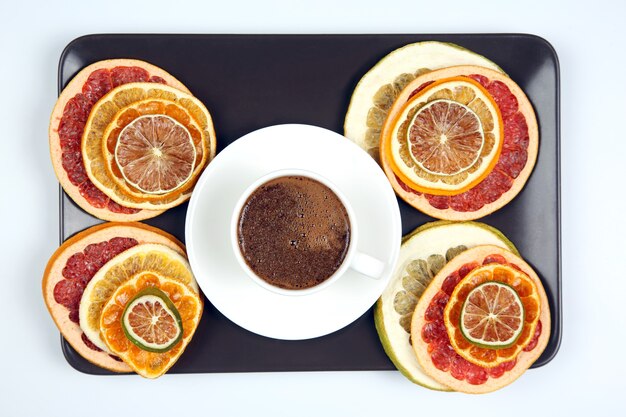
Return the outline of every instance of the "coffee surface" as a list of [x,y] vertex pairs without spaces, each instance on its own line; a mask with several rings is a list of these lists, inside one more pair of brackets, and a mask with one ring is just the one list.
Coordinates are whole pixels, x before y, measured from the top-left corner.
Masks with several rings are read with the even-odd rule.
[[341,265],[346,255],[350,240],[350,221],[345,207],[335,193],[323,184],[311,178],[300,176],[286,176],[274,179],[262,185],[251,194],[241,210],[238,226],[238,242],[240,250],[247,264],[257,276],[274,286],[286,289],[305,289],[318,285],[330,277]]

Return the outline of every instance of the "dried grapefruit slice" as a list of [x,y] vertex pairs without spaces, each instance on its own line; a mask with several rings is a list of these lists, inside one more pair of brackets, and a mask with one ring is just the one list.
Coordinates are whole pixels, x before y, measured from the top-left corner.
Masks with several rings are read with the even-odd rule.
[[100,219],[112,221],[132,221],[146,219],[161,214],[161,210],[139,210],[121,206],[99,190],[90,180],[85,170],[81,150],[81,140],[87,119],[95,103],[110,90],[122,84],[133,82],[148,82],[168,85],[188,93],[187,89],[182,83],[165,71],[144,61],[132,59],[112,59],[97,62],[82,69],[67,85],[60,94],[52,112],[49,128],[49,141],[51,158],[55,173],[64,190],[83,210]]
[[522,190],[532,171],[536,161],[539,141],[537,121],[532,106],[524,93],[516,83],[501,73],[486,68],[471,66],[457,66],[434,71],[418,77],[403,90],[389,112],[389,116],[381,134],[382,139],[390,137],[389,131],[394,127],[392,122],[402,110],[413,94],[434,81],[451,77],[466,76],[480,83],[494,99],[502,115],[504,134],[502,149],[496,164],[488,175],[475,186],[464,192],[450,196],[425,193],[415,190],[398,178],[393,170],[385,152],[381,152],[381,164],[396,193],[409,204],[426,214],[436,218],[451,220],[470,220],[479,218],[491,213],[507,204]]
[[[454,257],[434,278],[418,302],[412,318],[411,329],[412,348],[424,372],[439,383],[457,391],[471,393],[484,393],[493,391],[508,385],[524,373],[527,368],[539,357],[547,345],[550,334],[551,319],[547,296],[538,276],[528,264],[516,255],[502,248],[490,245],[481,245],[467,250]],[[470,362],[456,352],[453,347],[444,322],[444,312],[459,283],[475,270],[489,265],[495,271],[503,266],[509,266],[516,271],[515,276],[523,274],[534,283],[538,292],[539,305],[535,308],[538,321],[529,343],[513,358],[494,367],[484,367]],[[522,300],[526,294],[525,284],[515,283],[514,288]],[[459,299],[464,299],[475,285],[461,288]],[[470,283],[495,274],[481,274],[470,278],[466,283]],[[463,304],[455,303],[460,309]],[[518,341],[525,336],[523,332]],[[496,351],[505,351],[508,349],[500,349]]]
[[[452,346],[459,355],[470,362],[483,367],[494,367],[508,361],[514,360],[524,347],[528,345],[535,332],[539,317],[541,303],[537,286],[531,278],[512,264],[498,262],[482,266],[473,270],[457,284],[444,311],[444,323]],[[493,284],[485,288],[484,284]]]
[[[188,344],[196,330],[202,314],[203,304],[199,295],[188,286],[175,279],[163,275],[147,272],[140,272],[118,287],[104,306],[98,323],[103,339],[109,350],[119,357],[141,376],[148,378],[155,378],[164,374],[178,359]],[[150,316],[150,320],[170,317],[162,322],[171,324],[177,329],[173,331],[174,336],[157,336],[168,340],[164,343],[146,342],[151,336],[139,336],[142,331],[135,327],[136,331],[133,336],[142,339],[142,343],[135,343],[128,336],[128,328],[122,323],[127,322],[127,326],[134,327],[129,322],[133,320],[132,313],[140,314],[143,307],[154,309],[156,304],[164,310],[169,310],[171,315]],[[156,297],[161,303],[153,298],[159,293],[165,296]],[[179,327],[170,321],[179,322]],[[160,348],[153,347],[159,344]],[[166,349],[161,345],[167,345]]]
[[140,272],[156,274],[168,277],[189,286],[194,292],[198,293],[198,287],[185,256],[165,246],[156,244],[140,244],[121,253],[105,264],[94,276],[85,289],[81,299],[79,311],[80,327],[90,341],[101,349],[106,351],[107,347],[101,338],[99,326],[100,317],[103,307],[109,300],[118,287]]
[[501,151],[503,135],[503,125],[500,111],[490,95],[478,82],[466,77],[453,77],[436,81],[415,94],[396,117],[393,127],[385,131],[391,136],[383,139],[388,160],[395,174],[406,184],[416,191],[431,193],[437,195],[453,195],[461,193],[473,187],[489,174],[497,162]]
[[[167,86],[144,83],[133,83],[124,85],[112,90],[95,105],[88,119],[82,139],[82,147],[86,170],[89,177],[98,188],[113,200],[126,207],[149,209],[162,209],[174,207],[189,199],[195,181],[208,162],[214,157],[216,146],[215,134],[210,114],[201,102],[193,96]],[[121,131],[134,120],[142,115],[165,115],[175,120],[188,130],[193,140],[196,153],[193,174],[183,185],[174,191],[157,194],[147,193],[122,180],[124,179],[116,165],[114,153]]]
[[43,297],[51,316],[65,339],[82,357],[98,366],[116,372],[127,372],[131,370],[126,364],[114,358],[91,343],[83,333],[79,325],[79,306],[85,288],[93,277],[103,265],[117,255],[134,246],[145,243],[155,243],[165,245],[184,255],[184,246],[173,236],[154,227],[134,222],[107,222],[85,230],[65,241],[52,255],[46,267],[42,282]]
[[379,160],[379,152],[380,134],[390,108],[404,87],[419,76],[434,70],[459,65],[473,65],[485,67],[498,71],[502,71],[495,63],[476,53],[455,44],[433,41],[426,41],[409,44],[395,50],[386,55],[363,76],[354,89],[346,115],[344,125],[344,136],[353,141],[370,154],[374,159]]
[[389,283],[376,304],[374,311],[375,325],[385,351],[394,364],[403,375],[413,382],[428,388],[438,390],[449,390],[449,388],[430,377],[419,364],[411,346],[410,338],[411,322],[414,310],[423,293],[439,270],[465,249],[480,245],[491,244],[517,252],[513,244],[498,230],[488,225],[477,222],[459,222],[435,221],[422,226],[403,238],[398,263]]

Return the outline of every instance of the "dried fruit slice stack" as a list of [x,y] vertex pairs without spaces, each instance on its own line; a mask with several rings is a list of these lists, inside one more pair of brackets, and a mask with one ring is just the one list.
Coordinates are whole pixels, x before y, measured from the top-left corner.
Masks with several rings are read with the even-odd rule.
[[507,204],[522,190],[536,162],[539,141],[537,122],[532,106],[521,88],[490,61],[462,48],[434,42],[425,42],[407,46],[391,53],[362,78],[354,91],[344,126],[346,136],[360,145],[371,154],[378,152],[377,158],[397,194],[409,204],[432,217],[449,220],[468,220],[477,219],[491,213]]
[[479,222],[460,222],[436,221],[422,225],[403,239],[397,265],[388,285],[378,301],[374,310],[375,324],[385,351],[400,372],[414,383],[436,390],[450,390],[450,388],[438,382],[427,374],[417,360],[411,345],[411,322],[416,305],[431,282],[440,270],[458,254],[470,248],[480,245],[496,245],[518,253],[513,244],[497,229]]
[[[155,228],[138,223],[115,223],[111,222],[92,227],[67,240],[51,257],[44,274],[42,286],[44,299],[52,317],[64,337],[79,354],[92,363],[115,372],[129,372],[133,370],[145,377],[154,378],[166,372],[182,354],[198,326],[202,314],[203,304],[197,284],[186,259],[183,245],[172,236]],[[127,305],[133,316],[125,321],[124,309]]]
[[116,59],[98,62],[85,68],[74,77],[61,93],[52,114],[49,131],[51,158],[58,178],[66,193],[85,211],[103,220],[120,221],[140,220],[152,217],[187,200],[198,176],[215,154],[216,140],[210,113],[198,99],[192,96],[184,85],[161,69],[139,60]]
[[550,333],[550,313],[546,294],[539,278],[529,265],[521,259],[513,244],[501,233],[492,227],[478,222],[459,222],[437,221],[423,225],[404,239],[396,270],[375,308],[376,327],[385,351],[401,373],[414,383],[436,390],[481,393],[497,390],[513,382],[536,360],[546,347]]
[[411,334],[412,348],[419,363],[425,373],[439,383],[453,390],[469,393],[485,393],[499,389],[511,383],[524,373],[540,355],[547,345],[550,332],[550,312],[547,297],[539,278],[530,266],[515,254],[498,246],[480,245],[459,254],[443,267],[425,290],[414,310],[411,323]]

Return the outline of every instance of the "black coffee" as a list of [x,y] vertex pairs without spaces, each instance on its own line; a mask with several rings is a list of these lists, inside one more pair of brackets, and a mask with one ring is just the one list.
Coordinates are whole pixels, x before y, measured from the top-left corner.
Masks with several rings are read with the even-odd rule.
[[346,255],[350,241],[350,223],[346,209],[335,193],[323,184],[311,178],[300,176],[287,176],[274,179],[262,185],[253,192],[244,205],[240,214],[238,226],[238,239],[239,247],[247,264],[257,276],[274,286],[286,289],[305,289],[318,285],[330,277],[341,265]]

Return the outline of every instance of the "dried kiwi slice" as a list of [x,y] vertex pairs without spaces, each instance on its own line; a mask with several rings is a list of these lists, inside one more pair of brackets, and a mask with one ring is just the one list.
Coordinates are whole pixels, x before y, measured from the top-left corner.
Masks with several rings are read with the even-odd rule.
[[410,344],[410,325],[413,312],[418,300],[435,275],[449,261],[464,250],[478,245],[491,244],[508,249],[517,254],[516,248],[500,231],[483,223],[475,222],[461,222],[435,221],[421,226],[403,239],[398,262],[394,273],[387,287],[375,307],[375,322],[378,333],[386,353],[401,373],[413,382],[431,389],[444,391],[450,390],[425,374],[416,359]]

